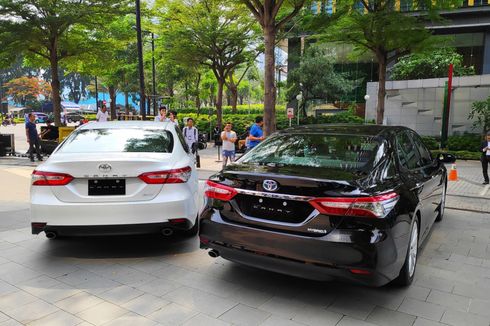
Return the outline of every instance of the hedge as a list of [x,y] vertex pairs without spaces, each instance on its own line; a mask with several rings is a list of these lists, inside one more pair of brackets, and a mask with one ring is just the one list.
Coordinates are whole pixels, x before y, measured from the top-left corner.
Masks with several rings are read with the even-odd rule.
[[479,147],[481,143],[481,136],[478,134],[466,134],[462,135],[458,135],[450,136],[448,138],[447,146],[448,148],[444,150],[440,150],[440,138],[433,137],[427,136],[423,136],[422,139],[424,143],[433,153],[438,154],[442,152],[449,153],[455,155],[458,159],[469,160],[479,160],[481,155],[479,151]]
[[481,156],[480,152],[461,151],[441,150],[431,150],[431,154],[432,153],[434,157],[440,154],[441,153],[448,153],[454,155],[457,159],[464,160],[480,160]]

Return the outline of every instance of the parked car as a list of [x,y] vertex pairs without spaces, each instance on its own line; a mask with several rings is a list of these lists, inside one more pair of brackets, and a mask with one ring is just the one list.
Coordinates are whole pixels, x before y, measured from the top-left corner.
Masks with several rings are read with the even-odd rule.
[[368,125],[312,125],[291,128],[274,134],[240,159],[209,179],[205,192],[207,203],[200,217],[200,239],[202,248],[207,249],[212,257],[221,256],[226,259],[266,270],[319,280],[339,279],[353,281],[372,286],[381,286],[395,280],[398,284],[407,285],[412,282],[417,262],[418,249],[429,234],[434,221],[443,220],[447,182],[447,174],[443,161],[448,160],[446,156],[434,159],[417,134],[409,128]]
[[32,174],[31,193],[31,218],[32,234],[38,234],[44,231],[48,238],[53,239],[58,236],[73,235],[96,235],[158,233],[168,236],[177,231],[191,235],[197,233],[198,195],[198,180],[194,156],[190,154],[180,129],[171,123],[156,124],[152,122],[129,121],[91,124],[82,125],[60,144],[46,162],[38,166]]
[[67,113],[65,116],[66,121],[67,123],[78,122],[82,120],[84,120],[84,116],[80,114],[76,113]]
[[44,113],[40,112],[32,112],[36,117],[35,123],[45,123],[48,119],[48,115]]

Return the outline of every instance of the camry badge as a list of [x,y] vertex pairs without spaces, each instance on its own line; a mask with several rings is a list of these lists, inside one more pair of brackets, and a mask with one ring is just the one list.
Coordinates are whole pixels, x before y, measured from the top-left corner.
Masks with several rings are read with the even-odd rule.
[[276,181],[272,180],[264,180],[263,182],[263,186],[264,190],[271,192],[276,191],[278,188],[278,183]]
[[109,164],[105,163],[98,165],[98,169],[102,172],[105,172],[106,173],[111,171],[112,170],[112,166]]

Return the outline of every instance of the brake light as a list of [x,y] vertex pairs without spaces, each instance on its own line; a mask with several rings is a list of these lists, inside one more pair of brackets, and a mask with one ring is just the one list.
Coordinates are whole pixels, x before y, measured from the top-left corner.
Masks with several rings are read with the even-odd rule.
[[144,173],[138,176],[141,180],[148,184],[167,184],[184,183],[188,181],[191,175],[192,169],[189,167],[184,167],[184,168],[168,170],[166,171],[160,171]]
[[206,181],[205,196],[209,198],[216,199],[224,201],[229,201],[237,195],[237,191],[233,188],[228,186],[216,183],[209,180]]
[[369,275],[373,274],[371,272],[367,270],[357,269],[349,269],[350,272],[354,274],[363,275]]
[[62,173],[48,172],[34,170],[31,176],[31,184],[34,186],[63,186],[68,184],[74,179],[71,175]]
[[310,204],[316,208],[320,213],[328,215],[347,216],[369,217],[380,218],[384,217],[393,209],[399,198],[397,193],[392,192],[386,194],[368,197],[352,197],[330,198],[319,198],[311,200]]

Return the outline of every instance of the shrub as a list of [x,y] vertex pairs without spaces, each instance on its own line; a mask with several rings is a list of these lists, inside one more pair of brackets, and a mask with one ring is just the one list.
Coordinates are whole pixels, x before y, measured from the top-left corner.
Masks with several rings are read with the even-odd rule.
[[430,150],[438,150],[440,145],[440,141],[438,141],[435,137],[427,136],[421,136],[423,142],[427,147]]
[[452,151],[462,151],[479,152],[479,148],[481,143],[481,136],[477,134],[463,134],[465,135],[452,136],[448,137],[448,149]]
[[454,151],[438,150],[434,150],[430,152],[432,153],[433,157],[435,157],[441,153],[447,153],[455,155],[457,159],[462,160],[480,160],[481,155],[480,152],[460,151]]

